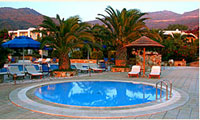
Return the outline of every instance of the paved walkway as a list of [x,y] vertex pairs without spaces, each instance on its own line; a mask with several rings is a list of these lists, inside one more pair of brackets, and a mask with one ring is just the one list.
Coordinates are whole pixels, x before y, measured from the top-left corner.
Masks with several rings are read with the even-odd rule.
[[[182,67],[180,68],[167,68],[162,71],[161,79],[165,79],[172,80],[173,84],[173,87],[180,89],[184,91],[189,94],[190,97],[188,102],[184,105],[175,109],[164,112],[162,112],[158,114],[150,115],[139,117],[134,117],[130,119],[198,119],[199,117],[199,69],[198,67],[194,68],[188,67]],[[6,83],[0,84],[0,119],[30,119],[28,118],[35,119],[59,119],[61,118],[68,119],[70,118],[54,116],[37,113],[24,109],[23,109],[12,104],[9,100],[8,96],[11,91],[22,86],[34,84],[34,82],[41,83],[45,82],[50,80],[46,79],[42,81],[40,80],[27,80],[19,82],[18,83],[17,85],[13,85],[13,83]],[[74,80],[83,79],[95,79],[110,80],[114,79],[118,80],[122,79],[134,81],[140,81],[152,83],[154,83],[159,80],[158,79],[138,78],[129,78],[127,77],[127,73],[113,73],[110,72],[106,73],[101,73],[94,75],[90,76],[92,77],[86,76],[82,76],[71,78],[67,78],[66,80],[70,79]]]

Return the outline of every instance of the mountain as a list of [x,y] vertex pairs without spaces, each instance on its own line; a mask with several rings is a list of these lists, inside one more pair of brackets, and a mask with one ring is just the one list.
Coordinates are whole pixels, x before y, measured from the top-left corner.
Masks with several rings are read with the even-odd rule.
[[[150,28],[153,29],[161,29],[168,28],[166,27],[170,24],[181,24],[185,25],[189,27],[189,29],[193,29],[199,27],[199,9],[195,10],[189,12],[186,12],[182,14],[178,14],[170,11],[164,10],[165,11],[149,12],[143,17],[149,18],[149,19],[145,21],[146,25]],[[92,24],[104,24],[100,21],[98,20],[94,20],[92,21],[87,21],[90,22]]]
[[[5,29],[11,30],[22,29],[26,29],[30,27],[36,27],[43,22],[43,15],[36,11],[32,9],[28,8],[24,8],[16,9],[8,7],[3,7],[1,8],[0,9],[0,29],[7,28]],[[145,21],[148,27],[151,28],[165,28],[170,24],[182,24],[186,25],[191,29],[195,28],[199,26],[199,9],[193,11],[182,13],[184,14],[178,14],[170,11],[164,10],[165,11],[150,12],[146,15],[143,17],[151,18]],[[95,25],[96,23],[100,24],[104,24],[101,21],[97,20],[93,20],[89,21],[85,21]],[[53,18],[54,20],[56,19],[54,18]]]
[[146,23],[149,28],[165,28],[170,24],[183,24],[187,26],[191,29],[195,28],[199,26],[199,9],[195,10],[189,12],[186,12],[182,14],[178,14],[170,11],[165,11],[153,12],[149,13],[143,17],[151,18],[148,20],[146,20]]
[[17,29],[25,29],[31,27],[36,27],[39,23],[40,25],[43,19],[42,15],[38,12],[32,9],[28,8],[23,8],[17,9],[6,7],[2,8],[0,8],[0,28],[5,28],[14,30]]

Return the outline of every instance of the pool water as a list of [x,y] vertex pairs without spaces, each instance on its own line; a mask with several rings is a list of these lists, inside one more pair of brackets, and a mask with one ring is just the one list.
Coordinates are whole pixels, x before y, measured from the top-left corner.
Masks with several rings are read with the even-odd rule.
[[[41,87],[36,89],[35,94],[39,98],[50,102],[68,105],[80,106],[95,107],[113,107],[124,106],[135,105],[150,102],[155,100],[156,96],[156,90],[157,89],[152,86],[141,84],[137,84],[126,82],[101,81],[83,81],[79,82],[71,82],[52,84],[44,86]],[[158,90],[158,99],[160,96],[160,90]],[[165,92],[162,92],[162,96],[164,96]]]

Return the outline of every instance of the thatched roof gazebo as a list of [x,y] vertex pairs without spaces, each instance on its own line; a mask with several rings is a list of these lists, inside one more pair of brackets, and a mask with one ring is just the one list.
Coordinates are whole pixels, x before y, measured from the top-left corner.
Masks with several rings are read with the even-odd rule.
[[126,48],[131,47],[136,48],[140,47],[138,48],[143,48],[143,52],[144,50],[143,55],[143,60],[144,58],[143,63],[143,77],[145,74],[145,53],[146,47],[164,47],[164,46],[153,40],[145,36],[143,36],[138,39],[125,46]]
[[164,47],[164,46],[153,40],[145,36],[143,36],[138,39],[125,46],[126,47]]

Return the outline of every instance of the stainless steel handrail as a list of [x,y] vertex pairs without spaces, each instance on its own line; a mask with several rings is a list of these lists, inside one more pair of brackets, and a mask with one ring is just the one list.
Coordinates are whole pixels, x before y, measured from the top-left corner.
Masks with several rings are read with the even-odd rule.
[[166,80],[162,80],[165,81],[170,85],[170,99],[172,96],[172,81]]
[[166,87],[166,100],[168,100],[168,84],[170,84],[170,99],[172,95],[172,82],[168,80],[161,80],[157,82],[156,83],[156,101],[157,99],[157,94],[158,84],[161,83],[160,88],[160,101],[162,97],[162,84],[164,83]]

